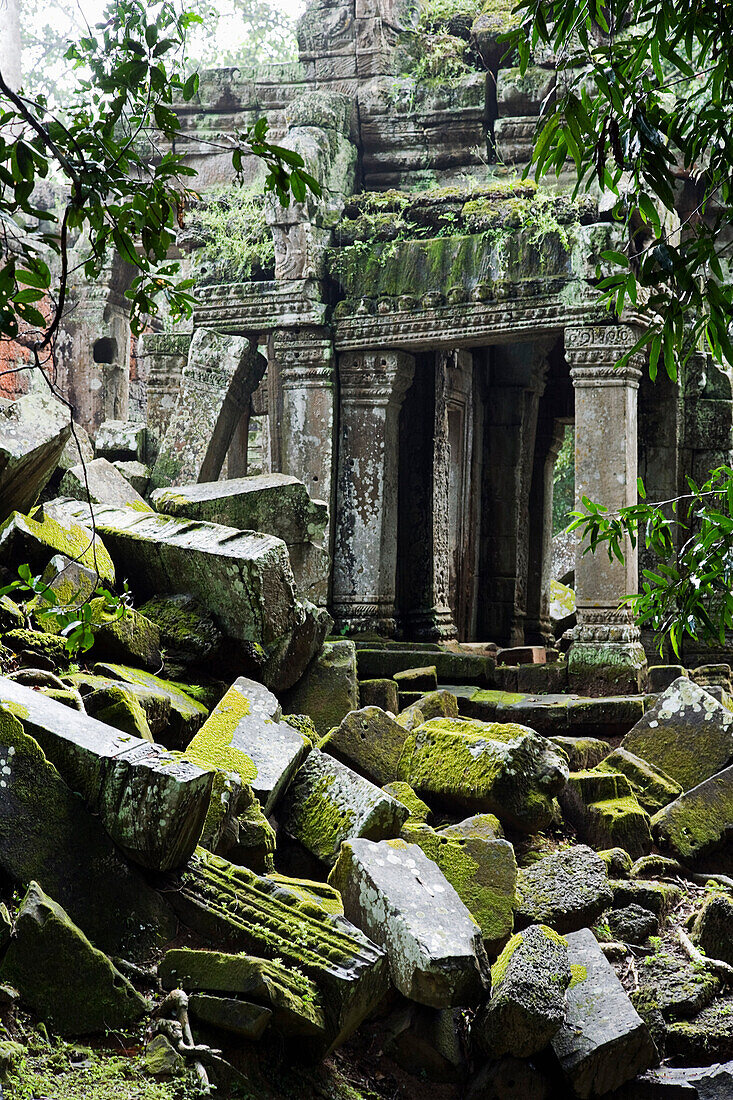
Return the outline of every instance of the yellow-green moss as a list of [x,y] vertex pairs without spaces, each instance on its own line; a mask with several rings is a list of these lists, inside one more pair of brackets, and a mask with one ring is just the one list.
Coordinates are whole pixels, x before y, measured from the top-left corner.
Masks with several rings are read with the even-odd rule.
[[232,742],[236,728],[239,722],[251,713],[250,701],[237,689],[230,689],[193,739],[183,754],[183,758],[205,768],[237,773],[243,784],[250,784],[257,778],[257,767],[251,759],[244,751],[233,746]]

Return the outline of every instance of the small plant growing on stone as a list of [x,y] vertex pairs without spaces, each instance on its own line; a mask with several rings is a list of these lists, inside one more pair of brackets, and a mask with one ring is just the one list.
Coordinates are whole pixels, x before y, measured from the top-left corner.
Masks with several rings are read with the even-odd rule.
[[[18,568],[18,579],[0,589],[0,595],[18,594],[25,597],[21,602],[21,607],[28,623],[33,619],[46,631],[64,636],[66,651],[72,655],[88,651],[94,643],[94,629],[102,617],[107,622],[118,620],[123,617],[130,602],[129,592],[125,591],[122,596],[115,595],[102,585],[98,585],[91,596],[79,604],[71,605],[62,604],[49,584],[44,581],[41,575],[33,575],[29,565],[25,563]],[[92,602],[92,598],[103,600],[100,617],[100,604]]]

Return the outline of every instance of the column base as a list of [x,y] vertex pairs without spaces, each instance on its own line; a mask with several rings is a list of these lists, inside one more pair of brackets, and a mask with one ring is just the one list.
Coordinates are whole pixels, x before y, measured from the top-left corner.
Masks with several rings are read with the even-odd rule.
[[572,643],[568,653],[568,670],[570,691],[597,697],[641,693],[645,686],[647,663],[645,651],[640,642],[596,641],[579,640]]
[[381,605],[377,603],[348,603],[340,602],[334,604],[330,611],[334,621],[334,631],[338,633],[347,633],[351,635],[370,635],[385,638],[394,637],[397,627],[393,606]]
[[447,607],[438,605],[434,607],[425,609],[418,609],[408,612],[401,620],[401,635],[408,640],[421,641],[430,641],[453,640],[457,639],[457,631],[451,610]]

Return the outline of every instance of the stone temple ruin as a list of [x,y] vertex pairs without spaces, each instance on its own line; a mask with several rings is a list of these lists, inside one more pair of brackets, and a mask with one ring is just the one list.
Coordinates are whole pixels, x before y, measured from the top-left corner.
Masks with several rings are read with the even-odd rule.
[[[521,181],[539,109],[554,82],[552,58],[541,57],[523,79],[496,39],[507,26],[493,8],[473,27],[475,70],[447,84],[394,75],[408,69],[415,20],[398,4],[311,4],[299,27],[301,63],[244,73],[224,69],[203,74],[198,100],[181,109],[187,151],[203,191],[232,181],[229,157],[205,142],[265,115],[274,139],[300,152],[324,189],[322,199],[266,211],[274,246],[274,265],[261,277],[226,283],[207,269],[191,332],[146,334],[130,367],[119,272],[111,271],[107,286],[78,287],[79,304],[67,329],[61,372],[83,424],[94,433],[103,419],[143,419],[162,450],[153,478],[159,486],[181,479],[164,461],[176,443],[173,408],[183,380],[194,404],[209,384],[189,358],[203,329],[248,338],[268,360],[257,388],[229,394],[228,444],[187,476],[202,481],[258,470],[292,474],[329,507],[327,542],[334,556],[326,600],[339,630],[411,641],[493,641],[500,645],[555,645],[548,608],[552,470],[565,424],[576,425],[576,499],[586,495],[614,509],[635,500],[637,472],[643,476],[650,499],[667,499],[694,476],[729,458],[732,445],[731,381],[699,355],[678,387],[663,379],[651,384],[638,361],[616,371],[615,363],[638,335],[633,315],[616,325],[594,303],[598,254],[614,242],[614,225],[592,199],[569,201],[569,178],[546,194]],[[579,622],[569,656],[570,686],[599,693],[639,689],[645,660],[638,631],[617,604],[637,583],[636,553],[629,548],[626,565],[579,556],[575,578]],[[181,246],[196,249],[195,234],[183,232]],[[244,170],[255,181],[259,169],[253,159]]]
[[[555,85],[554,58],[542,54],[523,78],[498,39],[512,21],[504,0],[436,22],[387,0],[313,0],[300,23],[298,64],[204,72],[197,99],[180,107],[185,154],[197,171],[202,202],[185,217],[176,249],[198,283],[193,324],[131,340],[122,263],[92,286],[77,278],[57,349],[58,385],[73,405],[83,464],[65,412],[36,381],[0,404],[0,581],[10,582],[24,563],[44,580],[29,598],[16,588],[0,598],[0,1021],[13,1048],[24,1011],[68,1039],[147,1024],[145,1066],[162,1081],[191,1070],[201,1090],[211,1078],[222,1096],[401,1097],[528,1100],[733,1098],[733,692],[730,669],[711,652],[684,652],[685,666],[652,665],[652,645],[618,603],[638,585],[638,557],[575,556],[576,622],[551,620],[553,469],[567,426],[575,428],[575,494],[615,508],[634,502],[639,473],[651,498],[665,499],[733,454],[732,379],[698,353],[679,382],[651,381],[639,356],[616,368],[643,321],[630,313],[617,323],[597,305],[597,265],[619,231],[595,197],[572,200],[570,171],[543,189],[522,178],[542,101]],[[272,140],[300,152],[323,192],[285,208],[233,186],[227,136],[265,115]],[[92,647],[70,655],[54,613],[88,601]],[[96,585],[129,582],[135,602],[119,617]],[[261,183],[259,162],[244,160],[245,184]],[[0,1064],[22,1055],[0,1038]]]

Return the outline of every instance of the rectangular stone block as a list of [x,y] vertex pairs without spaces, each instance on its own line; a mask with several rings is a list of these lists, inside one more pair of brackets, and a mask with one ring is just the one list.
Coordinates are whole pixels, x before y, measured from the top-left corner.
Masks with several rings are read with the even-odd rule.
[[418,846],[398,839],[373,843],[361,838],[345,843],[328,881],[341,892],[346,916],[361,927],[387,950],[393,982],[403,995],[422,1004],[438,1008],[476,1004],[482,999],[490,983],[489,968],[478,925],[439,868]]
[[214,768],[222,772],[234,772],[243,784],[249,785],[260,801],[265,814],[270,814],[294,773],[309,751],[311,743],[303,734],[280,720],[281,712],[277,699],[263,685],[240,676],[224,696],[185,750],[184,758],[205,767]]
[[90,810],[99,814],[108,833],[131,860],[158,872],[181,866],[190,857],[198,841],[209,804],[212,775],[193,764],[182,761],[161,747],[125,734],[14,681],[0,677],[0,703],[10,706],[21,721],[26,732],[35,739],[72,789],[81,794]]
[[282,826],[285,831],[326,864],[334,864],[344,841],[361,837],[378,840],[397,836],[409,813],[406,807],[369,781],[325,753],[313,749],[297,774],[287,793],[283,807]]
[[590,929],[585,928],[567,935],[570,965],[574,980],[567,992],[567,1016],[552,1042],[552,1047],[567,1078],[578,1096],[582,1099],[602,1095],[624,1084],[657,1062],[657,1052],[646,1026],[637,1013]]
[[191,481],[211,481],[218,477],[236,427],[266,369],[266,360],[245,337],[225,335],[206,329],[197,329],[191,341],[187,361],[182,373],[177,402],[163,437],[151,480],[155,487]]
[[44,401],[40,411],[35,395],[29,394],[15,401],[0,400],[0,522],[14,510],[25,512],[29,510],[55,470],[69,438],[71,429],[70,413],[61,403],[54,400],[50,403]]

